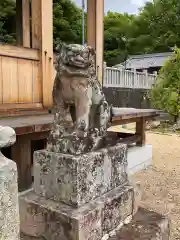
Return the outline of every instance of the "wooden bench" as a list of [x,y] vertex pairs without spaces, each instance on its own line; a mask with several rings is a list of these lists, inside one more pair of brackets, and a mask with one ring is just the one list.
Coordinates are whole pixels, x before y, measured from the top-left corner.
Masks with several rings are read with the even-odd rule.
[[145,109],[125,108],[113,108],[113,115],[112,122],[112,126],[114,126],[132,123],[136,123],[136,129],[135,134],[133,134],[121,132],[118,133],[118,136],[122,138],[122,142],[129,144],[134,143],[135,143],[139,146],[143,146],[145,143],[145,131],[146,121],[152,120],[158,117],[159,115],[159,111],[151,109]]
[[[32,175],[33,153],[34,151],[42,149],[46,147],[47,138],[52,127],[53,119],[53,114],[45,114],[41,115],[12,117],[9,117],[0,119],[0,125],[5,126],[9,126],[15,129],[17,136],[17,140],[15,144],[11,148],[4,150],[4,154],[8,157],[12,159],[17,163],[18,169],[19,178],[18,182],[20,191],[27,189],[32,186]],[[119,125],[136,122],[136,134],[117,133],[123,143],[135,143],[141,147],[145,142],[145,122],[158,116],[158,112],[154,110],[150,110],[120,108],[114,108],[113,111],[112,126]]]
[[53,116],[49,114],[44,114],[42,115],[30,116],[12,117],[4,118],[0,119],[0,125],[5,126],[9,126],[15,129],[17,136],[17,141],[10,149],[4,150],[6,155],[16,162],[18,167],[18,176],[19,190],[21,191],[26,189],[30,187],[32,183],[32,170],[31,172],[32,167],[33,151],[42,149],[46,147],[46,140],[49,134],[52,124],[53,120]]

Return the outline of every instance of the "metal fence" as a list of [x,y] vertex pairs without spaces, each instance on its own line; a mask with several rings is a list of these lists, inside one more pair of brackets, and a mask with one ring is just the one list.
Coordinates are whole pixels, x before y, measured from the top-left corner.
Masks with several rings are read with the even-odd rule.
[[103,82],[103,86],[106,87],[112,87],[127,88],[146,89],[151,89],[153,84],[155,83],[156,78],[156,74],[149,74],[146,72],[139,72],[121,69],[106,67],[105,69]]

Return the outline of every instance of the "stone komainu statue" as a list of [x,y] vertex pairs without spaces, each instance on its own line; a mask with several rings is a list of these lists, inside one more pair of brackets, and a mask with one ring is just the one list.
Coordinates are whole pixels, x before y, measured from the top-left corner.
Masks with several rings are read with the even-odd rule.
[[[55,109],[55,113],[54,128],[50,135],[49,144],[50,150],[61,152],[67,152],[74,153],[72,141],[73,136],[76,138],[76,144],[85,144],[78,153],[81,153],[87,149],[87,144],[92,146],[88,148],[90,151],[94,145],[97,145],[97,138],[103,137],[109,125],[110,119],[110,108],[106,100],[99,82],[96,76],[95,57],[95,52],[92,47],[74,44],[69,45],[63,45],[60,47],[59,54],[57,57],[56,68],[57,73],[55,78],[53,90],[53,98]],[[67,123],[71,116],[73,123],[73,128],[68,127]],[[91,144],[86,140],[90,139],[94,142],[96,138],[96,143]],[[77,141],[78,138],[80,142]]]

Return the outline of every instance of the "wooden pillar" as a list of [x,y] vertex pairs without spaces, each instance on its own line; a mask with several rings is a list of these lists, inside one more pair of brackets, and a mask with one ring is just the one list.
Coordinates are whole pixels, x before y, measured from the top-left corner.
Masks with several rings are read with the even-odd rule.
[[32,47],[40,50],[41,60],[41,76],[42,80],[43,106],[46,107],[51,107],[52,105],[52,96],[53,80],[54,82],[53,75],[53,10],[52,6],[53,6],[52,0],[32,0]]
[[141,118],[137,121],[136,122],[136,136],[137,134],[140,138],[140,139],[137,143],[136,142],[137,146],[141,146],[145,145],[145,130],[146,122],[144,118],[143,117]]
[[104,54],[104,0],[97,0],[96,5],[96,9],[99,10],[95,12],[97,12],[96,19],[96,57],[97,73],[98,79],[102,85],[103,72]]
[[25,47],[30,47],[30,4],[29,0],[16,0],[16,35],[17,45]]
[[90,45],[95,48],[96,52],[96,66],[98,79],[102,85],[103,72],[104,52],[104,0],[88,0],[87,3],[88,3],[87,23],[87,41],[88,45]]
[[96,48],[96,0],[87,0],[87,44],[94,48],[95,50]]
[[31,9],[32,21],[32,48],[37,49],[41,49],[41,38],[42,40],[41,27],[42,27],[40,22],[41,18],[41,1],[39,0],[32,0],[31,6],[32,10]]
[[16,0],[16,39],[17,45],[22,45],[22,29],[23,31],[22,26],[22,0]]
[[31,166],[32,166],[31,161],[31,141],[29,137],[29,135],[24,135],[22,136],[17,136],[17,140],[15,144],[12,146],[11,151],[11,158],[16,162],[18,170],[18,177],[19,191],[22,191],[27,189],[31,187],[32,183]]

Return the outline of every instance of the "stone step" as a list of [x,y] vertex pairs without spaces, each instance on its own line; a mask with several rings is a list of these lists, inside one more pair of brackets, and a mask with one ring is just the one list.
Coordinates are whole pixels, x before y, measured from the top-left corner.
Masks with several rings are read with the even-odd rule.
[[135,215],[133,219],[129,224],[125,225],[117,232],[115,236],[110,237],[108,240],[169,240],[170,235],[170,231],[169,222],[167,218],[159,214],[152,211],[149,211],[145,209],[141,208],[140,207],[138,211]]
[[126,222],[131,220],[134,210],[134,188],[128,184],[121,187],[117,188],[105,194],[99,198],[78,208],[74,208],[57,202],[40,197],[32,191],[28,191],[20,195],[19,199],[20,209],[21,231],[24,236],[24,240],[30,239],[29,236],[33,239],[60,240],[58,239],[65,240],[99,240],[104,236],[105,236],[119,226],[122,226]]

